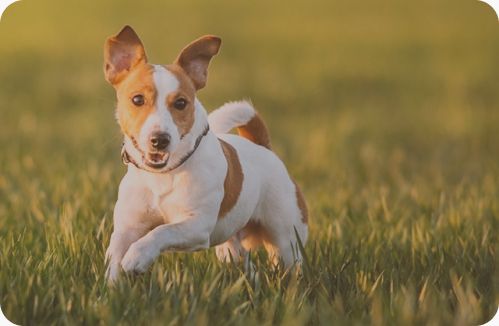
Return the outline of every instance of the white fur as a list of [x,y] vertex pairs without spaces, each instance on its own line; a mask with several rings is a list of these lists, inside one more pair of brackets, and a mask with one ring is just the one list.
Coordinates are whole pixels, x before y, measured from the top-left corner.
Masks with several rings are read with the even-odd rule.
[[168,94],[178,89],[179,82],[175,76],[170,71],[159,65],[154,65],[153,78],[157,93],[156,98],[155,108],[154,112],[150,114],[142,126],[139,137],[139,144],[144,151],[147,149],[150,137],[154,132],[162,132],[171,135],[169,148],[174,149],[180,141],[180,134],[166,105],[166,98]]
[[[129,164],[127,173],[121,182],[114,212],[114,229],[106,256],[109,262],[107,274],[109,281],[115,281],[121,268],[127,272],[144,272],[162,251],[192,251],[217,246],[217,255],[221,261],[227,261],[229,255],[237,260],[252,248],[244,243],[247,232],[244,228],[251,220],[261,226],[268,238],[264,245],[274,259],[282,258],[286,266],[290,266],[301,258],[296,248],[295,228],[302,241],[307,241],[307,225],[303,223],[296,197],[296,189],[282,161],[271,151],[238,136],[226,134],[217,134],[211,131],[201,141],[200,145],[190,158],[177,168],[167,173],[161,174],[148,172]],[[224,184],[228,165],[218,138],[223,139],[235,148],[240,161],[244,177],[241,191],[234,207],[222,218],[217,217],[224,194]],[[256,115],[254,110],[248,102],[233,102],[225,105],[209,116],[211,130],[227,132],[235,126],[242,125]],[[194,147],[195,140],[202,132],[208,121],[206,111],[197,99],[195,105],[195,123],[190,133],[180,140],[172,154],[173,160],[177,160]],[[160,97],[165,97],[173,84],[161,68],[155,77]],[[155,123],[151,122],[148,128],[165,127],[171,132],[171,127],[168,122],[159,121]]]
[[211,130],[216,133],[228,133],[232,129],[244,125],[254,117],[256,113],[252,105],[247,101],[234,101],[226,103],[217,109],[211,112],[208,118]]

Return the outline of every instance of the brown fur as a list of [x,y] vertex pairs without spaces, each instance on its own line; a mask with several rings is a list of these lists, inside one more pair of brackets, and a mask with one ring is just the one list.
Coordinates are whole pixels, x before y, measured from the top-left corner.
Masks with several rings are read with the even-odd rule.
[[[195,110],[194,106],[196,90],[192,81],[182,68],[176,64],[166,65],[165,68],[175,75],[179,82],[179,86],[177,92],[170,94],[166,100],[166,104],[179,131],[181,137],[189,132],[194,122],[194,114]],[[174,109],[174,101],[181,97],[185,98],[188,103],[185,109],[181,110]]]
[[242,189],[243,179],[244,178],[241,165],[236,151],[233,146],[224,141],[219,139],[225,157],[227,161],[228,167],[226,177],[224,183],[224,196],[220,206],[218,217],[221,218],[225,216],[235,205],[239,197],[240,193]]
[[270,136],[267,128],[263,120],[257,112],[255,115],[246,125],[238,127],[237,130],[239,135],[257,144],[265,147],[271,150]]
[[[104,69],[106,80],[114,86],[118,102],[117,109],[117,118],[123,132],[134,140],[138,137],[141,128],[148,116],[154,109],[157,93],[152,76],[153,70],[153,66],[147,63],[147,59],[143,45],[135,31],[130,26],[126,26],[116,35],[108,38],[105,43],[104,50]],[[132,98],[141,93],[145,99],[145,103],[139,107],[135,106],[132,102]]]
[[244,249],[249,251],[250,250],[255,250],[259,247],[265,242],[269,242],[269,236],[267,232],[258,222],[250,221],[240,232],[241,243]]
[[[146,64],[140,64],[131,71],[128,75],[117,87],[117,97],[118,99],[117,114],[118,121],[124,133],[133,138],[137,138],[140,132],[142,125],[145,121],[150,113],[153,112],[157,94],[152,75],[153,66]],[[132,102],[132,97],[138,94],[143,94],[145,98],[145,104],[139,107],[135,106]]]
[[245,250],[249,251],[258,249],[262,244],[265,248],[274,264],[277,264],[279,261],[279,251],[278,247],[275,242],[272,238],[267,230],[258,222],[251,221],[240,231],[239,235],[241,240],[241,244]]

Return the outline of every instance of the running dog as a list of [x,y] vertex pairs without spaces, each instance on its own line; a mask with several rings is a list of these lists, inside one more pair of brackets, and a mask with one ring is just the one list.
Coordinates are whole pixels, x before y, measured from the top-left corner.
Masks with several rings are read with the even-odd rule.
[[[116,117],[124,137],[122,157],[129,169],[120,184],[118,198],[114,211],[114,228],[106,255],[108,280],[112,282],[118,278],[121,268],[126,272],[144,272],[163,251],[195,251],[215,246],[217,257],[222,261],[237,261],[247,256],[248,252],[263,244],[274,264],[280,261],[288,268],[301,261],[298,238],[305,244],[308,232],[306,202],[298,186],[289,175],[284,164],[271,149],[269,133],[261,117],[250,103],[244,101],[227,103],[209,115],[195,94],[206,85],[208,64],[221,47],[221,39],[211,35],[204,36],[187,45],[171,65],[149,64],[142,42],[131,27],[125,26],[118,34],[107,39],[104,48],[104,71],[106,80],[115,88],[117,99]],[[228,133],[236,127],[239,135]]]

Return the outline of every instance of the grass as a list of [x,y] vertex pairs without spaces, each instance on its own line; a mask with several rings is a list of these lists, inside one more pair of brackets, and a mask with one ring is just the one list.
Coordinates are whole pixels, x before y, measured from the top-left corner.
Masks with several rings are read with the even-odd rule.
[[[315,324],[476,324],[489,320],[499,304],[497,257],[499,221],[499,64],[499,26],[491,9],[479,1],[427,0],[414,2],[386,1],[289,1],[285,5],[259,0],[241,3],[226,0],[213,3],[194,0],[139,4],[130,1],[82,2],[51,0],[42,2],[20,1],[7,10],[0,23],[0,150],[0,306],[9,319],[21,325],[66,324]],[[113,116],[114,94],[102,76],[102,45],[105,38],[129,23],[140,31],[152,62],[168,63],[185,43],[204,33],[214,33],[224,37],[222,52],[211,65],[208,87],[198,95],[209,110],[229,100],[250,97],[270,125],[275,149],[305,192],[311,210],[310,239],[306,246],[306,262],[301,275],[291,275],[270,269],[263,251],[252,254],[259,271],[257,280],[246,278],[239,267],[217,263],[213,250],[193,254],[167,253],[143,276],[123,278],[114,289],[105,286],[103,258],[112,228],[111,216],[119,181],[125,170],[118,158],[121,138]]]

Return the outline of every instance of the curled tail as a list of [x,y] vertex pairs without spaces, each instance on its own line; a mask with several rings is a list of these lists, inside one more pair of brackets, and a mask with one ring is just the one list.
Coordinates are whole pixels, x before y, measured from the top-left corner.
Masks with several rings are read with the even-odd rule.
[[210,127],[215,133],[227,133],[234,128],[237,128],[239,135],[257,144],[265,147],[271,150],[270,136],[267,128],[263,120],[250,103],[246,101],[237,101],[235,102],[229,102],[223,105],[209,114],[208,119]]

